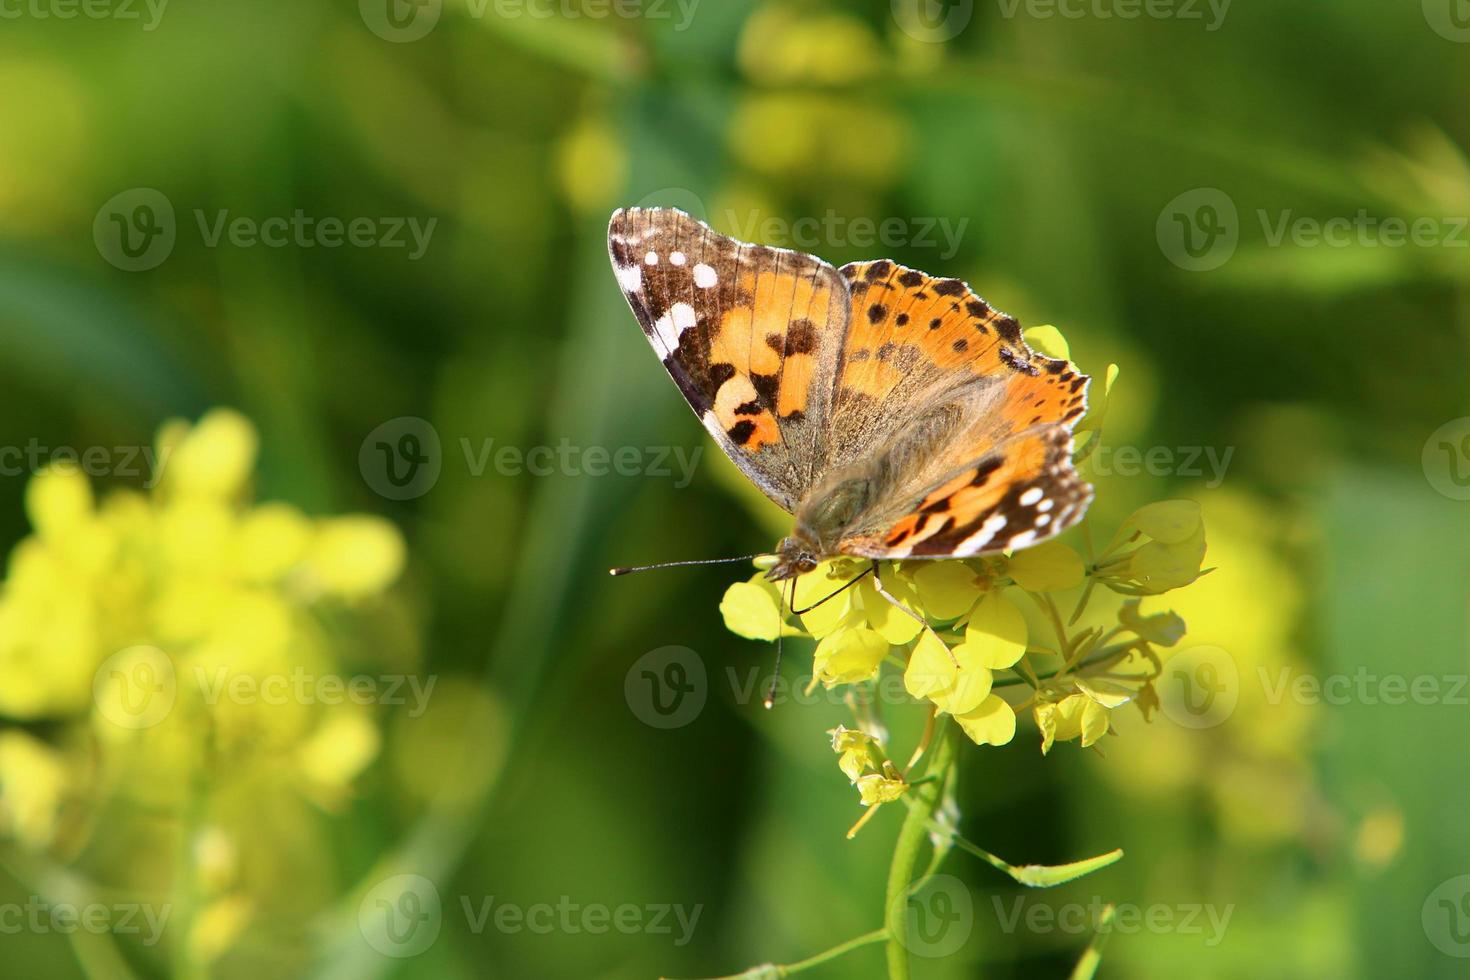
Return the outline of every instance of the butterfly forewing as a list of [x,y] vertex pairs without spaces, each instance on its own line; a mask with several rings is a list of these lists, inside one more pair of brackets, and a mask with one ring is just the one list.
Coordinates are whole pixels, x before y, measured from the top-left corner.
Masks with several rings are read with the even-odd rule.
[[685,398],[722,448],[758,487],[787,511],[794,509],[812,483],[825,456],[836,371],[848,307],[848,292],[834,267],[814,257],[786,250],[746,244],[719,234],[678,210],[633,208],[616,211],[609,226],[609,248],[617,278],[637,319]]
[[[761,490],[807,525],[821,530],[822,549],[876,558],[955,557],[1021,547],[1052,536],[1081,518],[1092,495],[1071,466],[1071,430],[1086,409],[1087,378],[1069,363],[1031,351],[1016,320],[990,307],[960,280],[936,278],[886,260],[850,264],[838,270],[814,256],[736,241],[676,210],[632,208],[613,214],[608,246],[619,283],[645,333],[690,405],[727,454]],[[832,513],[845,514],[835,536],[826,534]],[[828,504],[860,498],[855,514]]]

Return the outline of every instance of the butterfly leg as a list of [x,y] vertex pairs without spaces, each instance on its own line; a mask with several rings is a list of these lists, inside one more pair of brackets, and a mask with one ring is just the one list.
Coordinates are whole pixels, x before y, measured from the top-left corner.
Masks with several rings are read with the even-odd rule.
[[919,622],[925,631],[944,649],[957,668],[960,666],[953,653],[923,616],[906,607],[890,593],[886,589],[882,584],[879,563],[875,560],[870,567],[874,577],[874,588],[884,599],[909,616]]

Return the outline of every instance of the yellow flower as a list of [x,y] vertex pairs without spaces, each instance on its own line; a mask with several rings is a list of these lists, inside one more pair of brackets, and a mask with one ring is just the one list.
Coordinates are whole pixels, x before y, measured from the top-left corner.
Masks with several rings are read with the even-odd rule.
[[[1171,500],[1148,505],[1138,510],[1123,523],[1098,565],[1097,573],[1100,580],[1115,592],[1131,595],[1158,594],[1190,584],[1202,575],[1201,567],[1206,549],[1205,531],[1199,505],[1191,500]],[[1117,555],[1118,549],[1135,544],[1142,539],[1148,539],[1130,550]]]
[[827,733],[831,736],[832,750],[840,755],[839,766],[854,784],[865,770],[878,767],[872,752],[877,746],[876,739],[864,732],[840,725]]
[[70,778],[66,765],[60,755],[41,741],[21,731],[7,730],[0,733],[0,833],[15,838],[30,848],[41,849],[51,844],[58,830],[58,815]]
[[[382,594],[402,572],[406,549],[396,529],[376,516],[310,518],[280,502],[253,506],[248,496],[259,442],[253,425],[237,412],[216,409],[192,426],[182,421],[165,422],[158,435],[159,483],[150,494],[120,490],[97,502],[86,478],[73,466],[54,466],[37,473],[26,489],[26,511],[35,532],[14,548],[0,598],[0,713],[17,720],[45,719],[60,739],[95,736],[96,754],[84,779],[100,793],[125,796],[159,808],[179,805],[203,770],[228,774],[228,786],[255,785],[265,794],[293,785],[324,806],[335,803],[380,750],[376,712],[334,694],[345,685],[331,628],[315,607],[326,599],[361,601]],[[0,808],[4,831],[32,847],[46,844],[43,802],[74,778],[67,761],[30,735],[0,735]]]
[[884,773],[870,773],[859,777],[856,781],[862,805],[866,807],[873,807],[896,800],[907,790],[908,785],[889,763]]

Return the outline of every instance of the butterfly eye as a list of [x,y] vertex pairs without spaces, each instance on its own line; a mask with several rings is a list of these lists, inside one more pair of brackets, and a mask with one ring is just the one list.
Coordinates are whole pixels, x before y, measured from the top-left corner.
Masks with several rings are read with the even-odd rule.
[[816,569],[818,563],[811,555],[803,555],[798,559],[797,564],[798,569],[803,573],[807,573]]

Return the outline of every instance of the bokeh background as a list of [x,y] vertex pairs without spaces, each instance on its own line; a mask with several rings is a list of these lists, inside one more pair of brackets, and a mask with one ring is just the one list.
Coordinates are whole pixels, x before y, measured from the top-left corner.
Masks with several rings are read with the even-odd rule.
[[[897,811],[844,840],[859,807],[821,732],[849,716],[821,696],[763,712],[747,680],[769,671],[771,649],[725,632],[717,607],[730,567],[609,580],[608,565],[750,553],[783,531],[722,462],[646,347],[609,273],[603,231],[613,206],[662,202],[697,212],[720,230],[845,261],[881,256],[963,279],[1026,324],[1058,324],[1084,370],[1122,367],[1094,476],[1101,529],[1152,499],[1191,497],[1204,505],[1212,575],[1148,606],[1184,615],[1191,645],[1221,649],[1231,707],[1203,727],[1127,714],[1095,751],[1062,744],[1043,759],[1033,726],[1004,748],[965,748],[960,798],[966,835],[1011,861],[1057,863],[1123,846],[1124,861],[1054,892],[1030,892],[960,854],[947,867],[974,895],[973,923],[959,952],[915,963],[918,976],[1065,977],[1091,929],[1065,910],[1119,902],[1158,922],[1109,939],[1102,977],[1460,977],[1469,954],[1470,537],[1470,115],[1470,11],[1462,1],[1233,4],[738,0],[157,3],[30,1],[0,8],[0,540],[11,555],[0,597],[0,942],[5,976],[706,977],[800,959],[878,927]],[[705,669],[697,704],[671,722],[641,699],[640,658],[684,646]],[[808,975],[879,976],[882,950],[870,946]],[[407,945],[373,925],[384,907],[426,927]],[[1005,923],[1018,904],[1060,910],[1071,927]],[[810,672],[810,645],[790,643],[786,673]],[[542,929],[535,906],[578,910]],[[272,698],[266,677],[304,682]],[[361,677],[358,699],[330,685]]]

